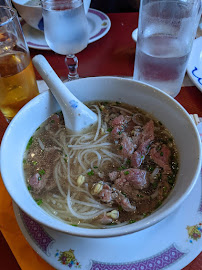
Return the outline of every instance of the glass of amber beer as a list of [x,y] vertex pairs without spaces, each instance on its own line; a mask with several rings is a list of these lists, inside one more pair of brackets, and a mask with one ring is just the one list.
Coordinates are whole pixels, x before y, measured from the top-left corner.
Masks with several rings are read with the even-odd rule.
[[31,60],[28,47],[24,37],[20,23],[17,14],[16,10],[12,8],[4,6],[0,6],[0,110],[4,115],[8,122],[9,122],[24,105],[39,93]]

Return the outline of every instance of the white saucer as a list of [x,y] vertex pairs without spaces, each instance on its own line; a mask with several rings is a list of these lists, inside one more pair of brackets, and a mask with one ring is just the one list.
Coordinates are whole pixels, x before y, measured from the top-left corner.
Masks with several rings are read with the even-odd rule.
[[[100,11],[93,9],[89,9],[88,13],[87,14],[88,24],[89,22],[90,36],[89,43],[96,41],[101,38],[107,34],[111,26],[111,22],[108,16],[104,13]],[[43,50],[50,50],[50,49],[47,44],[44,37],[44,33],[42,31],[34,29],[26,23],[22,23],[22,27],[28,46],[31,48]]]
[[104,239],[97,239],[76,237],[64,234],[45,227],[33,220],[23,212],[14,203],[13,205],[16,218],[20,228],[24,236],[34,250],[46,261],[52,266],[59,270],[71,269],[100,270],[149,270],[166,269],[172,270],[181,269],[190,263],[202,250],[202,196],[201,192],[202,184],[202,177],[200,175],[195,187],[178,210],[167,218],[155,225],[147,229],[130,235],[119,237]]
[[[202,36],[202,17],[199,25],[197,31],[196,37],[198,37]],[[135,42],[137,42],[138,28],[134,29],[134,31],[132,33],[132,37]]]
[[194,40],[192,50],[189,59],[187,67],[187,72],[190,78],[198,89],[201,91],[202,91],[202,37],[200,37]]

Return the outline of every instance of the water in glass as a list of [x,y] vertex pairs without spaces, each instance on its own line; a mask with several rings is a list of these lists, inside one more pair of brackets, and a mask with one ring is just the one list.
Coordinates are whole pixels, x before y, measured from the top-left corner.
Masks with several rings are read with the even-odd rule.
[[89,34],[88,23],[85,14],[83,4],[80,0],[80,4],[74,8],[62,10],[44,10],[43,13],[44,22],[45,30],[45,37],[48,44],[51,49],[56,52],[60,54],[66,55],[71,54],[75,54],[83,50],[87,46],[89,38]]
[[196,1],[196,6],[191,2],[195,1],[164,1],[142,0],[141,14],[139,19],[138,36],[136,51],[134,74],[134,79],[136,79],[150,84],[164,91],[174,97],[179,93],[186,70],[186,66],[192,46],[192,43],[196,32],[200,5],[197,6],[197,0]]

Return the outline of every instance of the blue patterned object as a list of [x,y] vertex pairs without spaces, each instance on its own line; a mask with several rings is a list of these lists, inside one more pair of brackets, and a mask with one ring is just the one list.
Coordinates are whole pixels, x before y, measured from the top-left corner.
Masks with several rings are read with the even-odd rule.
[[69,103],[72,108],[77,108],[78,106],[78,102],[74,100],[71,100]]
[[170,246],[170,247],[158,254],[149,258],[142,260],[124,264],[115,264],[117,263],[111,264],[105,263],[94,261],[93,260],[92,266],[90,270],[141,270],[157,270],[164,269],[178,260],[186,254],[180,251],[173,245]]
[[202,85],[202,78],[197,76],[195,73],[198,69],[196,66],[192,71],[193,76],[197,78],[199,84]]

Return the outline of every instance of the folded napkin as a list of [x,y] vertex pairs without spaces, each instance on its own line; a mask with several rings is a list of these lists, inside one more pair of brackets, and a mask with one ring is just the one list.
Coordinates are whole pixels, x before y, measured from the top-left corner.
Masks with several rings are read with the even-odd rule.
[[[0,229],[12,251],[16,259],[22,270],[34,270],[38,269],[49,270],[55,269],[47,263],[33,250],[22,234],[20,229],[15,218],[12,205],[12,201],[7,191],[4,186],[2,179],[0,174]],[[197,126],[202,139],[202,121]]]

